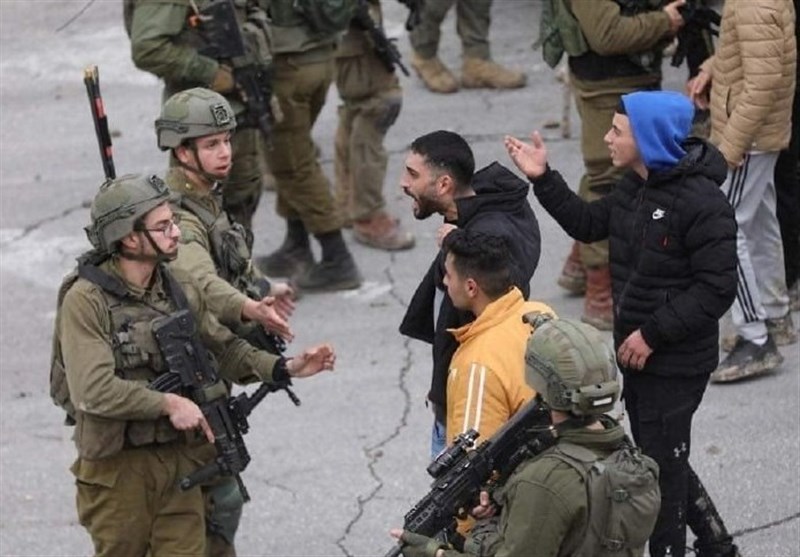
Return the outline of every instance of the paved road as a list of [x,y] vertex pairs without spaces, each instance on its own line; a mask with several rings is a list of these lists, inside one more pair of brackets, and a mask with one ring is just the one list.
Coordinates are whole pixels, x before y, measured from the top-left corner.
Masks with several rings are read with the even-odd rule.
[[[413,251],[389,255],[353,244],[353,251],[367,281],[359,291],[303,298],[294,321],[297,347],[323,340],[334,341],[340,355],[336,372],[297,384],[303,404],[298,410],[282,395],[272,395],[254,415],[247,441],[254,458],[244,477],[253,499],[246,509],[238,542],[241,555],[301,556],[380,555],[392,544],[386,530],[401,523],[403,512],[424,493],[430,415],[423,402],[429,379],[430,353],[426,345],[400,337],[396,329],[412,292],[434,253],[435,219],[416,223],[397,185],[406,147],[415,136],[442,127],[464,134],[473,145],[479,165],[507,161],[500,142],[505,133],[523,136],[561,115],[561,90],[552,73],[530,47],[537,34],[539,3],[531,0],[499,0],[494,7],[493,48],[497,59],[527,71],[529,87],[514,92],[466,91],[453,96],[433,96],[414,78],[404,79],[404,110],[386,140],[391,154],[386,190],[391,208],[417,233],[418,245]],[[118,172],[161,171],[165,164],[152,132],[160,94],[158,81],[132,67],[121,21],[121,2],[97,1],[63,30],[55,31],[85,6],[84,0],[0,1],[0,304],[0,555],[82,555],[91,552],[90,540],[75,519],[73,482],[67,469],[75,454],[59,412],[49,401],[47,383],[54,300],[60,279],[87,244],[81,228],[88,222],[87,204],[103,177],[81,77],[84,65],[98,64],[115,143]],[[770,377],[738,385],[710,388],[697,418],[692,459],[747,556],[800,556],[800,494],[797,471],[800,460],[799,355],[797,345],[784,350],[786,364]],[[564,296],[553,283],[570,242],[539,208],[544,243],[541,265],[532,283],[532,294],[568,316],[578,316],[581,301]],[[553,164],[575,185],[581,171],[578,139],[561,139],[559,130],[545,130]],[[274,215],[274,196],[268,193],[257,216],[255,252],[265,254],[279,245],[284,230]],[[314,133],[330,177],[336,102],[334,90]],[[388,27],[408,60],[409,49],[402,25],[405,15],[399,5],[387,2]],[[460,65],[460,49],[448,19],[441,57],[455,69]],[[681,73],[669,71],[666,87],[680,88]]]

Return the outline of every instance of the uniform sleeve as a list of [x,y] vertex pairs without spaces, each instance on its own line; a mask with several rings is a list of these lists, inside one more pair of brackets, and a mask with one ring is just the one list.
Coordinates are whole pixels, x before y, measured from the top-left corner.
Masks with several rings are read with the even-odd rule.
[[612,193],[598,200],[591,202],[587,202],[583,200],[569,188],[560,173],[549,169],[541,176],[532,180],[534,194],[545,209],[559,224],[566,233],[576,240],[586,243],[590,243],[605,239],[609,237],[610,209],[612,201],[617,192],[616,188]]
[[90,290],[73,287],[66,295],[62,304],[59,323],[62,352],[71,399],[76,409],[82,412],[105,418],[124,420],[154,420],[162,414],[164,395],[148,389],[144,382],[121,379],[115,373],[115,363],[111,342],[111,323],[105,303],[100,294],[92,295]]
[[651,49],[667,35],[670,29],[669,16],[661,10],[643,13],[631,16],[622,16],[618,2],[611,0],[572,0],[571,9],[592,51],[603,56],[631,54]]
[[[194,278],[204,296],[207,307],[217,318],[224,325],[234,328],[241,323],[242,307],[247,299],[246,295],[240,292],[217,274],[217,270],[212,259],[207,246],[201,241],[191,239],[196,236],[190,233],[184,236],[189,237],[189,241],[180,245],[177,258],[169,266],[173,269],[179,268]],[[184,225],[182,221],[181,225],[183,234]]]
[[775,3],[770,0],[750,0],[735,4],[735,25],[741,57],[742,91],[728,118],[725,126],[720,135],[721,139],[719,148],[729,163],[735,163],[741,160],[744,154],[751,146],[768,114],[773,110],[774,98],[774,91],[780,90],[782,81],[783,61],[783,47],[785,39]]
[[684,241],[689,257],[692,279],[691,287],[669,298],[666,303],[655,312],[641,328],[641,334],[651,349],[657,350],[660,345],[680,342],[697,331],[706,329],[717,322],[733,302],[736,294],[737,278],[736,223],[733,210],[721,192],[716,189],[710,199],[700,199],[696,204],[696,212],[691,217]]
[[460,369],[456,368],[449,373],[447,388],[447,425],[446,434],[448,445],[452,444],[457,436],[471,429],[476,429],[480,434],[477,444],[490,438],[511,416],[511,412],[505,386],[494,371],[478,362],[474,362]]
[[190,8],[188,2],[172,2],[140,0],[137,4],[133,16],[131,27],[131,53],[133,61],[137,68],[153,74],[169,82],[189,82],[205,85],[210,84],[218,67],[218,61],[201,55],[193,47],[178,44],[176,40],[185,27]]
[[198,323],[198,329],[202,342],[218,361],[220,374],[223,378],[238,384],[246,384],[260,381],[273,382],[273,372],[280,358],[279,357],[257,349],[222,325],[208,309],[196,283],[188,276],[179,272],[176,276],[185,290],[190,304]]

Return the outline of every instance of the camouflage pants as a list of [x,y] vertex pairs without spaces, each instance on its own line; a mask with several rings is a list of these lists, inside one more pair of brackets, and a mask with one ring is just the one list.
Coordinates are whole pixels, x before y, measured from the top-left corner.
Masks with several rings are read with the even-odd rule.
[[337,208],[344,219],[348,221],[366,218],[386,205],[383,194],[388,158],[384,145],[385,135],[398,116],[402,103],[402,94],[397,77],[386,70],[372,51],[361,55],[336,59],[336,81],[340,96],[344,102],[338,109],[339,121],[335,139],[335,192]]
[[199,487],[182,492],[177,485],[178,480],[197,468],[198,463],[187,456],[184,447],[175,444],[158,447],[146,447],[124,450],[110,457],[98,460],[78,459],[72,466],[77,488],[77,506],[79,521],[88,531],[93,541],[96,557],[142,557],[146,554],[152,557],[197,556],[205,552],[205,525],[202,496]]
[[334,203],[329,182],[321,169],[311,134],[312,128],[324,104],[328,89],[333,79],[334,63],[332,58],[319,62],[303,63],[292,55],[281,55],[274,58],[274,95],[277,99],[284,119],[273,127],[272,149],[267,152],[268,163],[275,176],[277,192],[276,210],[284,219],[300,219],[309,232],[316,235],[341,229],[342,224]]
[[451,7],[456,3],[456,29],[462,43],[463,56],[485,59],[490,59],[490,50],[488,38],[491,18],[490,12],[492,0],[426,0],[423,5],[420,22],[410,33],[411,44],[416,52],[423,58],[431,58],[437,54],[441,35],[441,25]]

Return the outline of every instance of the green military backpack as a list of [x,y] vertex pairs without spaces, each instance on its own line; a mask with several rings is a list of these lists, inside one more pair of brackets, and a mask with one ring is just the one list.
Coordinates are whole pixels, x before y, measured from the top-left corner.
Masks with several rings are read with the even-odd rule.
[[587,529],[579,545],[566,553],[574,557],[641,557],[657,520],[661,501],[658,466],[653,459],[645,455],[626,438],[622,446],[607,457],[598,459],[595,453],[587,448],[571,443],[558,443],[550,455],[571,465],[581,476],[585,482],[588,495],[588,520]]
[[580,56],[589,51],[589,47],[577,21],[564,0],[544,0],[540,25],[540,36],[533,48],[541,46],[543,58],[552,69],[557,66],[565,52],[570,56]]

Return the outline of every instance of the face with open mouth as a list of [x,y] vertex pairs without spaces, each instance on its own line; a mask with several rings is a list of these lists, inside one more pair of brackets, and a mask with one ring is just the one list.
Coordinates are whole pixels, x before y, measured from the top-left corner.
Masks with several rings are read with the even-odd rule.
[[435,213],[443,213],[443,205],[440,199],[437,186],[441,176],[437,176],[431,169],[425,157],[417,153],[411,152],[406,158],[404,170],[401,177],[400,186],[404,193],[413,200],[412,208],[415,218],[422,220]]

